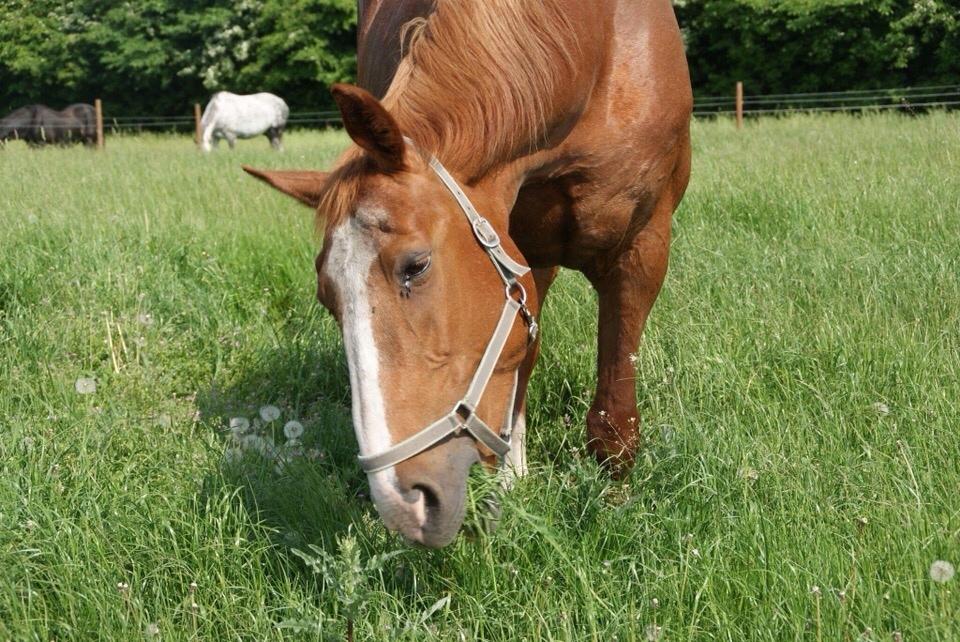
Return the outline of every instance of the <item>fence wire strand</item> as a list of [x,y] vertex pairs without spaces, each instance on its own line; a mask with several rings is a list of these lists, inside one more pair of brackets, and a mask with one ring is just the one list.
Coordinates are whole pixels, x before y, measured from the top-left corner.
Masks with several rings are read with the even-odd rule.
[[[951,109],[960,106],[960,84],[916,87],[817,92],[745,95],[743,101],[743,116],[828,112],[860,112],[898,110],[907,111],[937,109]],[[197,120],[192,116],[141,116],[123,115],[104,119],[104,130],[114,132],[154,130],[182,131],[195,129]],[[694,117],[710,117],[736,115],[734,96],[699,96],[694,99]],[[341,124],[340,112],[327,110],[294,112],[290,114],[286,124],[296,126],[327,126]],[[44,131],[76,130],[75,126],[43,126]]]

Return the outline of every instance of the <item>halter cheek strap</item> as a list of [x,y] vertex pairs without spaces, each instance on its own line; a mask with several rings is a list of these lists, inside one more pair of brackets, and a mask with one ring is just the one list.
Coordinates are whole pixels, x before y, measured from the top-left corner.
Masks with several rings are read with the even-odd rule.
[[[526,293],[518,278],[529,272],[529,268],[513,260],[502,247],[499,236],[487,219],[480,215],[456,181],[436,158],[431,156],[429,165],[453,196],[468,219],[476,239],[492,262],[505,287],[505,302],[499,319],[464,397],[445,415],[412,436],[379,453],[358,457],[362,469],[369,474],[391,467],[424,451],[451,434],[459,434],[464,430],[502,459],[511,449],[510,439],[518,378],[518,373],[514,371],[514,382],[510,405],[500,435],[494,431],[475,413],[508,339],[517,315],[521,316],[528,326],[528,339],[533,342],[539,330],[535,318],[526,305]],[[412,146],[413,142],[406,138],[408,144]],[[516,292],[520,299],[513,298]]]

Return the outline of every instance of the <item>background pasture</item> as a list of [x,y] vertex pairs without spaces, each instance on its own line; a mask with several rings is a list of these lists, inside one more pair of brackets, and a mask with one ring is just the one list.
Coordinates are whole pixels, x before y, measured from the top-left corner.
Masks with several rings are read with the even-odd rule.
[[[345,634],[345,613],[357,610],[357,639],[842,640],[954,640],[960,638],[960,582],[932,583],[927,570],[936,558],[960,563],[960,280],[960,115],[808,117],[753,121],[740,134],[726,121],[694,123],[694,181],[676,218],[671,270],[638,354],[638,381],[647,447],[631,479],[611,483],[583,453],[583,417],[593,386],[595,303],[582,277],[566,272],[556,285],[543,317],[545,349],[533,383],[530,408],[532,474],[504,499],[500,528],[440,551],[408,550],[376,520],[356,463],[343,355],[334,323],[314,302],[312,221],[308,212],[244,176],[238,165],[326,167],[346,141],[340,133],[292,133],[283,156],[270,153],[265,139],[239,143],[237,152],[200,156],[186,137],[115,137],[102,155],[79,149],[27,150],[11,143],[0,157],[0,639],[314,639]],[[291,418],[303,422],[306,455],[279,469],[255,453],[226,462],[227,422],[270,403],[283,415],[262,430],[282,442],[279,425]],[[368,591],[361,606],[349,604],[350,541],[361,558],[403,550],[366,573]],[[291,551],[315,544],[339,560],[330,578],[315,574]],[[93,395],[76,392],[80,377],[97,381]]]

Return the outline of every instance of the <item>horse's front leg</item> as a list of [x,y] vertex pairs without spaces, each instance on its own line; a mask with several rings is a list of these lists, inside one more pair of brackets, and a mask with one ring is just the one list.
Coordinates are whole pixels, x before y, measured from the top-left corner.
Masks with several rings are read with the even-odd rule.
[[639,441],[639,434],[634,357],[649,313],[659,292],[666,274],[670,236],[670,223],[674,202],[672,198],[663,198],[649,220],[611,264],[607,262],[586,273],[599,294],[597,386],[592,405],[587,415],[587,447],[601,465],[607,467],[616,479],[625,476],[633,466]]
[[282,129],[278,128],[270,128],[266,133],[272,149],[279,152],[283,152],[282,137]]

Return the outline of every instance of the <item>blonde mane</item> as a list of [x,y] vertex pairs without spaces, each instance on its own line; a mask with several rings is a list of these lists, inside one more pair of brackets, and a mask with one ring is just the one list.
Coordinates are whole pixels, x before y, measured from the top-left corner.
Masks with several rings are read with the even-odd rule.
[[403,34],[404,56],[383,103],[399,122],[401,129],[419,145],[435,154],[445,163],[474,179],[500,161],[536,149],[543,141],[551,114],[550,107],[560,85],[574,73],[576,53],[579,49],[576,30],[571,26],[558,0],[437,0],[435,12],[425,19],[418,19],[407,25]]

